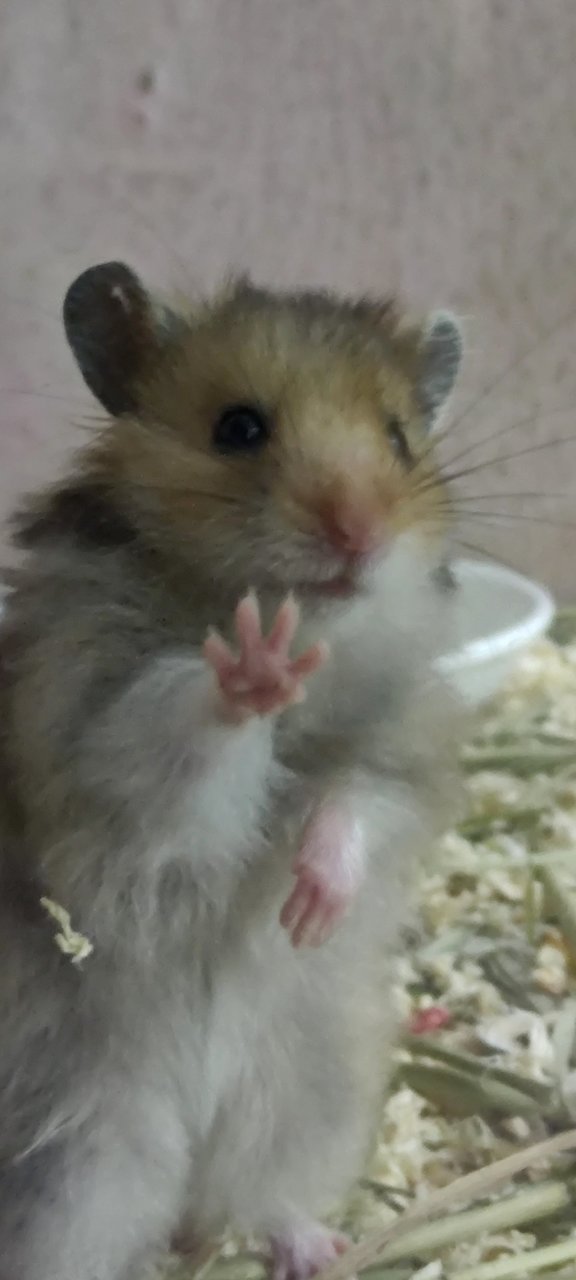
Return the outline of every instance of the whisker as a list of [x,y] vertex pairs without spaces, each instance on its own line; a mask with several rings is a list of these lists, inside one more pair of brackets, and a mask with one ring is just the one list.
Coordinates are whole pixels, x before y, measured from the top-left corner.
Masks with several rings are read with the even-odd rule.
[[512,434],[516,431],[529,426],[541,420],[545,417],[550,419],[562,416],[569,413],[574,415],[576,422],[576,405],[549,411],[540,410],[536,413],[528,415],[512,423],[500,428],[481,439],[470,442],[466,447],[450,458],[445,459],[445,463],[450,466],[466,457],[478,448],[488,444],[497,439],[502,439]]
[[559,493],[528,491],[503,492],[495,490],[491,492],[478,494],[462,492],[458,494],[458,501],[476,501],[502,499],[507,500],[516,499],[529,500],[552,500],[556,501],[565,500],[575,500],[575,495],[572,493]]
[[516,571],[516,567],[508,560],[499,553],[490,550],[477,544],[464,539],[457,535],[453,540],[456,545],[474,553],[475,555],[479,555],[505,567]]
[[464,512],[458,511],[458,507],[453,507],[452,510],[454,514],[468,520],[482,521],[499,520],[511,523],[525,522],[559,528],[571,528],[576,529],[576,522],[545,517],[526,513],[510,512],[510,513],[491,511],[479,511],[469,510]]
[[157,481],[149,483],[132,479],[133,486],[145,492],[166,493],[179,497],[184,496],[192,498],[200,497],[207,498],[213,498],[232,505],[242,505],[243,500],[236,496],[213,489],[201,488],[193,488],[189,485],[178,486],[171,483],[164,483]]
[[478,406],[485,402],[504,382],[534,354],[549,344],[570,322],[576,318],[576,304],[573,303],[568,311],[555,321],[552,327],[540,333],[536,342],[525,349],[500,371],[482,390],[479,394],[473,397],[453,421],[451,429],[460,426]]
[[13,396],[23,396],[56,401],[68,404],[85,404],[87,398],[72,394],[71,396],[30,388],[22,388],[0,387],[0,395]]
[[[517,490],[508,492],[495,489],[484,493],[471,493],[461,489],[457,494],[457,499],[460,503],[473,501],[500,500],[566,501],[576,501],[576,494],[568,492],[535,491]],[[439,480],[435,477],[430,477],[413,487],[414,496],[419,497],[437,489]]]
[[470,467],[454,472],[444,472],[442,477],[444,481],[449,483],[498,464],[516,460],[521,457],[526,456],[563,445],[576,443],[576,435],[572,437],[565,437],[540,443],[506,455],[500,455],[480,462]]
[[78,431],[93,435],[100,434],[102,431],[106,424],[101,421],[88,419],[84,420],[75,419],[71,424],[74,431]]

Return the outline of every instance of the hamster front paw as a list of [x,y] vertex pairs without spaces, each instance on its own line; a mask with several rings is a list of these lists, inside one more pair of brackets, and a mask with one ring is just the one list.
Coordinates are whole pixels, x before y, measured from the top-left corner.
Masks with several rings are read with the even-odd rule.
[[289,652],[299,621],[299,609],[292,597],[288,597],[279,609],[268,636],[263,636],[258,602],[254,595],[249,594],[240,601],[235,613],[235,628],[239,654],[235,653],[217,632],[210,632],[204,644],[204,657],[215,673],[227,717],[237,722],[256,716],[271,715],[305,699],[304,681],[325,662],[328,650],[322,643],[313,645],[297,658],[291,660]]
[[312,815],[305,830],[301,847],[293,869],[297,882],[281,912],[280,922],[288,930],[294,947],[307,946],[319,947],[324,944],[347,914],[364,879],[365,865],[364,841],[360,824],[336,798],[321,805]]

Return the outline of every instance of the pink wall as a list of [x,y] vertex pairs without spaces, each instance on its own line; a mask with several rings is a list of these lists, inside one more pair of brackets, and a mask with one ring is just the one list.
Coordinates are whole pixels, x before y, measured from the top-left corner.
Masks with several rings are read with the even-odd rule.
[[[76,272],[95,260],[123,255],[158,283],[210,282],[232,264],[250,268],[267,281],[328,283],[345,289],[400,290],[415,307],[450,303],[468,317],[470,356],[460,406],[556,324],[558,330],[450,437],[449,452],[528,415],[538,419],[474,455],[488,457],[576,431],[576,131],[576,4],[571,0],[92,0],[13,0],[0,8],[0,246],[0,386],[4,408],[0,436],[0,518],[7,513],[17,493],[53,472],[65,450],[85,437],[73,426],[92,412],[60,333],[59,310],[63,291]],[[489,510],[576,520],[576,445],[525,456],[498,478],[494,467],[470,478],[470,493],[525,491],[569,494],[565,503],[477,499]],[[550,580],[564,595],[576,595],[572,531],[525,519],[499,529],[497,543],[508,558]],[[471,540],[496,542],[483,524],[467,528]]]

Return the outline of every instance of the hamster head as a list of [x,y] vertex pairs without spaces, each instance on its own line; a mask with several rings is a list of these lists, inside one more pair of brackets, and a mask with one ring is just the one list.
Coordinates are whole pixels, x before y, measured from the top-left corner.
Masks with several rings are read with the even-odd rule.
[[430,433],[454,383],[461,358],[461,336],[456,320],[447,313],[435,313],[421,327],[406,324],[392,303],[343,300],[325,293],[271,293],[240,279],[207,303],[176,310],[156,303],[128,267],[113,263],[87,270],[69,289],[63,309],[67,337],[86,381],[111,416],[85,466],[144,535],[236,594],[245,586],[324,601],[347,598],[368,590],[374,573],[406,538],[435,560],[440,554],[450,507],[431,448]]

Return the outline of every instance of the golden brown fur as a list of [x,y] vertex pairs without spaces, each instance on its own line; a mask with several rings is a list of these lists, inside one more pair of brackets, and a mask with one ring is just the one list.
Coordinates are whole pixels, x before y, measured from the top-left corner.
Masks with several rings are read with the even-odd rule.
[[[422,333],[400,323],[392,305],[338,304],[328,297],[264,295],[243,283],[195,311],[179,317],[178,341],[161,351],[136,381],[137,414],[123,415],[80,460],[80,478],[102,485],[127,516],[149,524],[152,540],[178,559],[192,555],[223,533],[227,540],[246,531],[246,517],[260,517],[267,508],[289,529],[308,537],[317,533],[322,500],[342,488],[343,479],[388,522],[392,534],[416,528],[426,537],[443,534],[445,495],[430,444],[415,378]],[[213,454],[210,427],[225,404],[261,404],[275,422],[269,448],[255,466],[252,458],[231,460]],[[403,426],[416,461],[410,472],[400,465],[386,434],[386,423],[396,418]]]
[[[454,381],[460,350],[456,325],[446,316],[416,330],[401,326],[392,307],[309,294],[280,296],[241,284],[187,316],[151,302],[129,269],[110,263],[75,281],[67,298],[64,323],[83,373],[112,415],[109,425],[62,484],[29,504],[17,527],[28,552],[1,631],[0,878],[0,1280],[123,1280],[186,1219],[202,1236],[230,1224],[244,1230],[310,1239],[310,1220],[345,1192],[362,1165],[396,1020],[387,994],[417,858],[450,815],[459,722],[432,664],[450,629],[450,603],[435,574],[445,554],[446,505],[430,448],[430,426]],[[230,633],[234,607],[248,587],[255,587],[267,615],[291,589],[302,605],[301,639],[329,638],[332,659],[310,683],[308,702],[275,719],[225,728],[205,711],[211,678],[202,661],[202,640],[212,623]],[[365,826],[368,874],[350,917],[321,951],[295,953],[278,922],[304,820],[319,796],[343,788]],[[386,537],[386,547],[337,598],[329,590],[342,576],[338,555],[323,539],[327,511],[349,506]],[[214,425],[230,404],[256,406],[269,426],[267,445],[251,456],[223,456],[214,449]],[[24,907],[45,892],[60,900],[95,950],[79,971],[57,952],[49,923]]]

